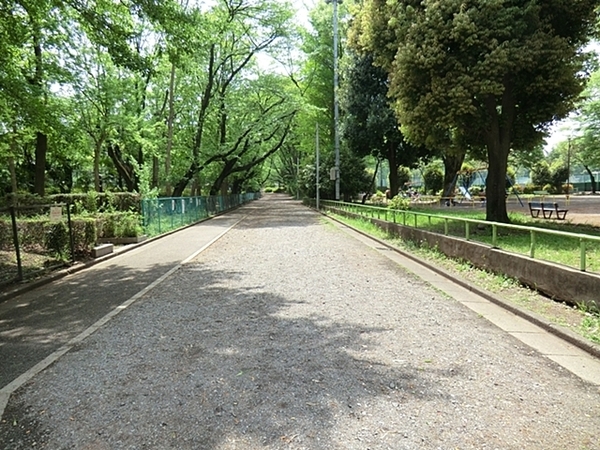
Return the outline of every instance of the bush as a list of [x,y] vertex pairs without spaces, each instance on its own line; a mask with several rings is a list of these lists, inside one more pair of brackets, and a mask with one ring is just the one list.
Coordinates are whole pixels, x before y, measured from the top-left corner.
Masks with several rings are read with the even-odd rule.
[[554,193],[561,193],[563,187],[563,183],[567,180],[569,175],[569,169],[565,166],[559,166],[554,169],[552,173],[551,178],[550,184],[554,187]]
[[98,230],[98,221],[93,218],[83,218],[85,219],[72,220],[74,244],[74,249],[77,254],[84,255],[91,253],[91,251],[97,240]]
[[434,193],[443,189],[443,182],[444,176],[442,170],[436,167],[428,167],[423,174],[423,178],[425,186],[425,193]]
[[132,212],[116,212],[112,213],[105,213],[100,215],[100,231],[98,237],[107,238],[132,237],[140,236],[143,232],[143,228],[141,225],[141,217],[139,214]]
[[46,205],[56,203],[73,204],[72,214],[94,213],[97,211],[132,211],[139,212],[141,205],[139,193],[120,192],[116,193],[99,193],[92,191],[87,193],[67,194],[59,194],[43,197],[27,193],[11,194],[7,195],[2,199],[5,205],[12,205],[14,201],[19,206]]
[[56,256],[63,258],[65,254],[68,254],[69,240],[70,242],[68,228],[64,222],[57,222],[51,224],[46,234],[45,241],[45,245],[46,249]]
[[401,166],[398,169],[398,183],[400,187],[404,186],[411,181],[412,174],[410,170],[407,167]]
[[511,192],[516,194],[520,195],[525,193],[525,186],[524,186],[516,184],[512,186],[512,188]]
[[544,161],[542,161],[534,166],[531,170],[530,174],[531,178],[533,184],[539,186],[543,186],[547,184],[552,184],[552,177],[549,165]]
[[531,183],[527,183],[523,188],[523,194],[534,194],[535,191],[539,191],[542,190],[540,186]]
[[112,237],[116,237],[116,217],[118,214],[115,213],[111,214],[104,214],[101,219],[101,231],[99,237],[108,238]]
[[481,186],[471,186],[468,190],[471,196],[475,197],[480,195],[484,190],[485,189]]
[[140,215],[133,213],[124,213],[119,219],[118,225],[116,228],[117,237],[135,237],[139,236],[143,233],[143,229],[140,223]]
[[406,210],[410,209],[410,199],[408,198],[403,197],[399,195],[397,195],[391,199],[388,203],[388,207],[391,209],[400,210]]
[[377,191],[376,193],[371,196],[370,201],[373,206],[385,206],[386,204],[386,197],[384,193],[380,191]]

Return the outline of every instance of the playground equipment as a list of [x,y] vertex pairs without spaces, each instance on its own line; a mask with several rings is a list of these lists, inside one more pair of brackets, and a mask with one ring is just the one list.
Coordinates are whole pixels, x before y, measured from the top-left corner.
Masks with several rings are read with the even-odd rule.
[[[475,185],[478,178],[481,182],[481,186],[485,189],[487,176],[487,168],[481,168],[483,169],[463,170],[457,172],[453,180],[453,184],[460,194],[457,202],[456,198],[452,197],[445,199],[446,206],[460,204],[465,200],[473,202],[473,197],[469,191],[471,186]],[[482,204],[485,204],[485,190],[483,194],[478,196]],[[523,203],[517,192],[513,191],[521,206],[524,207]],[[508,175],[506,177],[507,183],[510,187],[514,186]],[[506,195],[508,198],[508,191]]]

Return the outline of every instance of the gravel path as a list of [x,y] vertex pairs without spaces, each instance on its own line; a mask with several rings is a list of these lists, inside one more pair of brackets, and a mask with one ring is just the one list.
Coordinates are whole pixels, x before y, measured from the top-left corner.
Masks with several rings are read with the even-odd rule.
[[0,428],[0,448],[10,449],[309,449],[600,449],[600,392],[376,253],[325,222],[320,216],[283,197],[270,196],[245,208],[249,216],[226,235],[17,392],[7,406]]

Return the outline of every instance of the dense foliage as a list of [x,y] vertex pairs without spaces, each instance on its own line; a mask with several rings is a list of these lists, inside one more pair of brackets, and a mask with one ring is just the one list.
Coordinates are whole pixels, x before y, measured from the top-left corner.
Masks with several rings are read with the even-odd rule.
[[508,222],[505,200],[505,180],[510,150],[530,149],[539,142],[551,121],[568,115],[584,86],[585,74],[585,57],[581,49],[591,35],[595,21],[596,0],[551,1],[541,2],[533,0],[428,0],[416,2],[412,0],[367,0],[357,22],[359,41],[363,47],[375,53],[377,63],[387,70],[390,78],[390,94],[403,131],[411,141],[432,146],[444,141],[449,133],[457,135],[473,146],[486,148],[489,171],[486,188],[487,198],[487,219]]
[[292,96],[291,82],[287,76],[264,72],[258,59],[278,56],[294,38],[293,12],[290,3],[272,0],[263,2],[220,0],[206,4],[171,1],[128,0],[121,2],[97,2],[21,0],[0,4],[0,161],[0,187],[3,192],[31,192],[43,196],[46,192],[97,191],[133,191],[148,195],[241,191],[249,185],[265,161],[283,145],[299,106]]

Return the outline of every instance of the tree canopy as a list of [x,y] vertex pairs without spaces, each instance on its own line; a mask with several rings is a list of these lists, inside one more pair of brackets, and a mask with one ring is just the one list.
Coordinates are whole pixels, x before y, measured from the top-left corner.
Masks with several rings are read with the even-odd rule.
[[396,196],[400,187],[398,181],[398,171],[401,166],[412,167],[427,153],[423,146],[419,147],[412,145],[405,140],[388,98],[388,80],[387,73],[381,68],[373,65],[373,56],[369,54],[361,54],[350,52],[348,66],[345,75],[345,86],[342,97],[342,104],[344,112],[344,122],[343,133],[349,149],[357,155],[362,156],[372,155],[388,161],[390,170],[389,177],[389,189]]
[[437,143],[441,132],[458,133],[469,145],[486,147],[488,167],[486,216],[488,220],[508,222],[505,200],[505,182],[508,156],[511,150],[530,149],[543,138],[549,124],[568,115],[584,86],[586,56],[581,49],[593,32],[598,2],[594,0],[555,1],[515,0],[426,0],[422,1],[404,0],[366,0],[356,24],[359,43],[374,53],[376,62],[388,71],[390,79],[390,94],[403,131],[410,141],[430,145]]
[[[52,192],[128,190],[147,195],[191,195],[242,191],[262,180],[273,165],[282,183],[299,188],[298,169],[315,163],[315,129],[319,124],[324,190],[334,143],[332,5],[322,0],[315,4],[308,29],[299,29],[291,2],[276,0],[215,0],[208,3],[142,0],[82,2],[77,0],[21,0],[0,3],[0,189],[4,192]],[[364,187],[364,154],[387,158],[391,167],[390,188],[396,190],[397,166],[411,166],[426,150],[442,157],[449,180],[460,166],[467,150],[488,161],[487,216],[490,220],[508,221],[503,197],[508,154],[533,155],[550,123],[568,114],[582,89],[589,69],[581,46],[592,36],[597,0],[418,0],[367,0],[340,4],[340,51],[342,55],[341,88],[344,97],[341,183],[345,199]],[[597,141],[593,102],[583,106],[590,162]],[[348,53],[346,32],[351,23],[353,50]],[[267,67],[265,59],[280,62],[277,70]]]
[[289,47],[296,29],[292,21],[294,11],[289,3],[280,1],[220,0],[203,5],[163,1],[130,0],[121,2],[99,2],[20,0],[0,4],[0,158],[10,170],[0,172],[0,186],[3,191],[27,191],[43,195],[47,186],[51,192],[78,190],[122,190],[168,194],[226,192],[243,187],[248,178],[256,176],[265,160],[283,145],[299,106],[287,75],[265,72],[259,63],[260,55],[278,55]]

